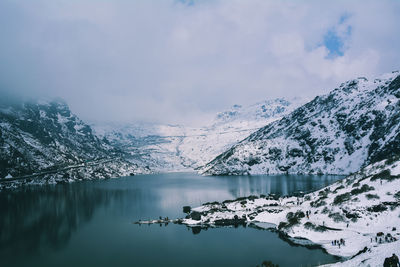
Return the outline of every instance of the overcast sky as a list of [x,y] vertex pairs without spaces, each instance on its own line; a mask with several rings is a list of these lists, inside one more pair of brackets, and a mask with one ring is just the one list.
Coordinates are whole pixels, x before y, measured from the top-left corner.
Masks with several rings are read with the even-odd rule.
[[279,97],[306,96],[310,97],[327,92],[346,80],[360,76],[372,77],[400,68],[400,0],[354,1],[310,1],[218,0],[188,1],[166,0],[153,1],[101,0],[0,0],[0,89],[28,96],[62,97],[68,102],[74,113],[87,120],[108,121],[150,121],[198,124],[216,112],[228,108],[234,104],[251,104],[265,99]]

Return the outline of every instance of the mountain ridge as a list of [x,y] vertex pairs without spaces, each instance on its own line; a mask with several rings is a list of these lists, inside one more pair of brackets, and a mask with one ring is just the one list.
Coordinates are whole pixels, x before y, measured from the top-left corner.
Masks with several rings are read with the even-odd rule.
[[[0,177],[10,178],[49,172],[57,169],[64,170],[51,175],[43,175],[41,180],[65,181],[69,180],[114,177],[144,172],[139,167],[124,160],[124,153],[109,144],[107,140],[98,138],[93,132],[90,126],[85,123],[72,113],[65,101],[58,99],[50,101],[14,101],[10,103],[0,102]],[[77,168],[79,164],[83,164],[81,168]],[[95,167],[94,161],[98,163]],[[71,166],[76,167],[71,170]]]
[[396,71],[371,81],[363,77],[348,81],[326,95],[318,96],[311,101],[279,120],[265,126],[203,166],[200,172],[206,175],[264,174],[289,173],[340,174],[347,174],[359,170],[363,165],[384,159],[396,153],[396,149],[400,148],[399,119],[400,74]]

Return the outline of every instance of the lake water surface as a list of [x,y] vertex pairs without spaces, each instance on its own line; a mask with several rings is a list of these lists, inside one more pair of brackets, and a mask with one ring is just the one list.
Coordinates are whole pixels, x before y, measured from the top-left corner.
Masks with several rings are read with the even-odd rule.
[[307,191],[323,187],[341,178],[337,176],[297,176],[293,175],[257,176],[203,177],[193,173],[171,173],[167,174],[146,175],[99,181],[86,181],[60,185],[24,187],[16,190],[8,190],[0,192],[0,266],[254,266],[259,265],[265,260],[284,266],[310,266],[338,261],[333,257],[320,250],[291,245],[280,239],[276,233],[248,228],[214,228],[195,234],[184,225],[136,225],[131,223],[140,219],[156,219],[160,216],[172,218],[183,217],[182,209],[183,205],[197,206],[210,201],[221,201],[243,196],[276,193],[284,195],[299,191]]

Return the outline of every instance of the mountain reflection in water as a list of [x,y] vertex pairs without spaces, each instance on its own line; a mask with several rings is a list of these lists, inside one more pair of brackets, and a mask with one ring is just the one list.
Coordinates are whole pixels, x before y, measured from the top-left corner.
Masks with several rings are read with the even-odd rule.
[[[183,217],[182,207],[186,205],[197,206],[210,201],[221,201],[243,196],[273,193],[284,195],[299,191],[305,191],[320,188],[341,178],[336,176],[252,176],[204,177],[191,173],[172,173],[130,177],[100,181],[87,181],[68,184],[41,186],[30,186],[0,192],[0,266],[21,266],[32,265],[49,266],[55,264],[67,266],[72,264],[104,266],[108,264],[127,265],[181,265],[180,253],[186,250],[187,257],[199,251],[213,256],[209,259],[200,259],[192,265],[201,265],[222,262],[234,266],[255,265],[267,258],[272,259],[281,266],[289,266],[292,261],[274,256],[276,252],[254,248],[241,258],[228,259],[217,250],[221,247],[213,247],[209,242],[216,245],[223,241],[227,251],[250,249],[249,242],[255,246],[267,241],[291,250],[299,250],[296,262],[302,262],[303,254],[309,252],[308,258],[303,260],[304,264],[310,262],[331,262],[336,259],[320,250],[310,251],[305,248],[292,248],[275,235],[257,234],[256,230],[244,229],[210,229],[203,234],[203,229],[198,228],[187,229],[183,226],[171,225],[167,227],[152,227],[132,225],[133,221],[154,218],[161,216],[172,218]],[[161,261],[150,256],[152,252],[166,250],[162,243],[164,239],[168,240],[169,251],[160,252]],[[268,235],[268,239],[258,239],[263,235]],[[244,241],[239,244],[235,240],[239,238]],[[89,257],[94,252],[97,257]],[[118,258],[113,257],[118,254]]]

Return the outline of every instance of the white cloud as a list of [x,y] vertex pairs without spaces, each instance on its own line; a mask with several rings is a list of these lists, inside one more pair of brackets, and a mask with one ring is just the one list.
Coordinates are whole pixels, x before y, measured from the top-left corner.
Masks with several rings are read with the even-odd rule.
[[[301,95],[311,96],[326,92],[347,79],[360,76],[373,76],[398,68],[400,40],[400,1],[270,1],[258,0],[194,1],[193,6],[174,1],[96,1],[58,0],[18,1],[2,0],[0,7],[0,86],[28,94],[35,94],[64,97],[79,115],[89,119],[120,120],[156,120],[166,122],[197,122],[205,116],[227,107],[235,103],[248,104],[271,97]],[[324,37],[333,28],[345,42],[343,46],[343,56],[328,58],[329,50],[323,46]],[[347,27],[351,27],[351,36],[346,35]],[[343,16],[347,17],[344,23],[340,23]]]

